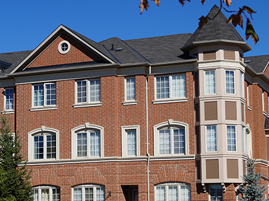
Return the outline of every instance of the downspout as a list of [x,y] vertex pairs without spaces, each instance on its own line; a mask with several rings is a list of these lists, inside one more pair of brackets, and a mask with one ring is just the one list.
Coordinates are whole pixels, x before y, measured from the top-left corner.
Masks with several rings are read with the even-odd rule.
[[151,66],[149,66],[149,71],[147,76],[146,77],[146,143],[147,159],[147,187],[148,201],[150,201],[150,192],[149,175],[150,171],[149,170],[150,159],[149,148],[149,144],[148,127],[148,76],[151,75]]

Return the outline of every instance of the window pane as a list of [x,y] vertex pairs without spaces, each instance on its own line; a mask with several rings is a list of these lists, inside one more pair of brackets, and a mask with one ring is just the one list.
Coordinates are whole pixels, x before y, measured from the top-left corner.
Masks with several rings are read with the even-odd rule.
[[90,80],[90,102],[95,102],[100,101],[100,80]]
[[174,154],[185,154],[185,129],[173,129],[174,137]]
[[49,201],[49,189],[41,189],[41,201]]
[[80,103],[87,102],[87,91],[86,82],[85,80],[83,81],[77,81],[77,103]]
[[170,142],[171,144],[170,134],[170,130],[160,130],[159,133],[159,144],[160,142],[159,147],[160,145],[159,150],[160,148],[159,153],[162,154],[171,154],[171,146]]
[[78,133],[77,136],[77,157],[86,157],[87,155],[87,134],[85,133]]
[[46,105],[56,105],[56,84],[54,83],[50,84],[45,84],[46,90]]
[[38,201],[38,189],[33,189],[33,201]]
[[167,77],[156,77],[156,94],[157,99],[162,99],[169,98],[169,76],[165,76]]
[[47,135],[47,159],[51,159],[56,158],[56,135],[54,134],[50,135]]
[[172,76],[172,98],[177,98],[186,97],[185,82],[185,75],[174,75],[176,76]]
[[215,71],[206,71],[205,74],[205,94],[215,94]]
[[53,193],[52,197],[52,201],[60,201],[60,189],[58,188],[56,189],[52,189],[52,193]]
[[160,187],[159,185],[157,188],[156,186],[156,201],[165,201],[165,187],[163,186]]
[[74,188],[73,193],[74,191],[74,196],[73,194],[74,198],[74,201],[82,201],[82,189],[80,188]]
[[44,146],[42,145],[44,145],[43,136],[34,136],[34,159],[43,159],[43,150]]
[[104,201],[105,199],[105,191],[104,187],[97,187],[96,190],[96,201]]
[[236,151],[236,139],[235,126],[227,126],[227,150],[230,151]]
[[235,93],[234,88],[234,71],[226,71],[226,93],[230,94],[234,94]]
[[100,132],[91,132],[90,135],[90,155],[93,156],[100,156]]
[[182,186],[181,187],[181,201],[190,201],[190,185],[184,185]]
[[169,201],[178,201],[178,191],[177,186],[169,186],[168,191],[168,193]]
[[34,106],[43,106],[44,104],[44,89],[43,85],[35,85],[34,88]]
[[136,155],[136,130],[128,130],[127,133],[127,147],[128,155]]
[[135,78],[126,78],[126,100],[135,100]]
[[6,108],[4,109],[9,110],[13,110],[13,89],[5,89],[5,94],[6,102],[6,106],[5,104]]
[[207,143],[207,152],[217,151],[217,141],[216,130],[216,126],[208,126],[206,127]]
[[93,188],[85,188],[85,201],[93,201],[94,197],[93,192]]
[[222,186],[220,185],[211,185],[210,188],[210,193],[211,201],[222,201]]

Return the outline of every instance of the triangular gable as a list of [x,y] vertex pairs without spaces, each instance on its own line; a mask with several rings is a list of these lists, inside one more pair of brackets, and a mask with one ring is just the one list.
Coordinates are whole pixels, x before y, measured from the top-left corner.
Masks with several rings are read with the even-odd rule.
[[[28,68],[33,68],[38,67],[60,65],[65,64],[87,62],[95,61],[99,62],[114,63],[114,62],[106,53],[98,44],[91,40],[86,38],[70,29],[62,25],[61,25],[51,34],[30,54],[15,68],[11,71],[10,75],[20,70],[24,70]],[[69,47],[67,51],[63,51],[62,49],[67,48],[65,47]],[[64,42],[67,46],[62,48]]]

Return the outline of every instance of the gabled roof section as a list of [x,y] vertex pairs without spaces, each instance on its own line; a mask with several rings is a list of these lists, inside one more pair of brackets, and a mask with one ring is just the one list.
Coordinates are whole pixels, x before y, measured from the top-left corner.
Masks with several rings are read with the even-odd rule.
[[57,37],[64,33],[71,37],[87,48],[97,56],[100,58],[102,58],[103,62],[110,63],[115,63],[115,62],[111,56],[105,50],[102,46],[97,43],[78,33],[66,27],[67,26],[60,25],[57,29],[52,32],[47,38],[24,59],[13,69],[9,73],[12,74],[20,70],[24,70],[34,59],[38,57],[40,53],[46,49]]
[[246,65],[250,67],[252,69],[257,73],[264,73],[269,64],[269,55],[262,55],[260,56],[254,56],[246,57],[244,58]]
[[198,45],[214,43],[228,43],[232,44],[233,43],[238,46],[242,46],[241,47],[244,51],[248,51],[251,50],[250,46],[246,43],[235,29],[230,23],[227,23],[227,19],[215,4],[212,8],[208,14],[208,17],[213,18],[212,20],[208,20],[208,24],[205,24],[201,29],[197,28],[193,35],[191,37],[187,42],[182,49],[182,50],[187,51],[192,48]]
[[2,53],[0,55],[0,66],[4,68],[4,70],[5,71],[1,72],[1,76],[2,76],[9,73],[24,59],[33,51],[20,51],[20,52]]

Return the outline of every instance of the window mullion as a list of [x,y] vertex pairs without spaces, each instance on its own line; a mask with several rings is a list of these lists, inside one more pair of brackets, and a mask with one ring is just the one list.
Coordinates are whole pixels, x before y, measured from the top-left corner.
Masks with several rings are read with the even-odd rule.
[[41,201],[41,188],[38,188],[38,201]]
[[90,131],[88,131],[90,130],[86,131],[87,137],[87,157],[91,157],[91,152],[90,147],[91,147],[90,143],[90,139],[91,135],[90,137]]
[[168,193],[169,191],[168,190],[168,186],[166,184],[165,189],[165,197],[166,201],[169,201]]
[[174,152],[174,133],[172,128],[170,128],[170,132],[171,146],[171,153],[173,156]]
[[82,190],[82,201],[85,201],[85,187],[83,185]]
[[90,81],[88,80],[86,80],[86,100],[87,98],[86,102],[89,103],[90,101]]
[[47,106],[47,102],[46,99],[47,95],[46,84],[44,84],[43,87],[44,92],[43,101],[44,101],[43,105],[46,106]]
[[94,186],[93,189],[93,201],[96,201],[96,186]]
[[52,188],[50,186],[49,191],[49,201],[52,201]]
[[47,135],[42,133],[43,137],[43,159],[47,159]]
[[178,201],[181,201],[181,185],[179,185],[177,186],[178,190]]

